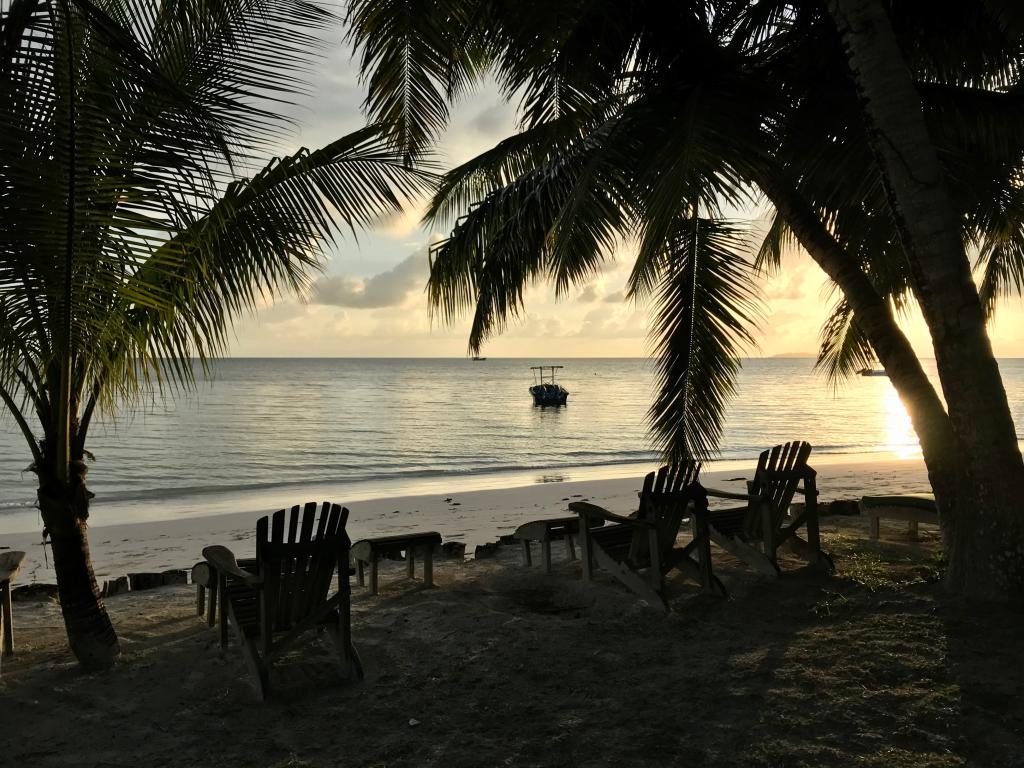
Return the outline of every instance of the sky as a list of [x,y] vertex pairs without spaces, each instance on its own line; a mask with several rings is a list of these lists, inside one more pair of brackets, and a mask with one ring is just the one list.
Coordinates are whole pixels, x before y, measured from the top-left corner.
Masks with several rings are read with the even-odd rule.
[[[467,354],[468,317],[450,326],[430,318],[424,289],[427,277],[427,246],[445,234],[420,226],[421,203],[365,232],[347,236],[329,251],[324,272],[305,296],[284,295],[236,323],[236,339],[229,354],[240,357],[458,357]],[[559,298],[543,284],[526,291],[524,313],[502,335],[488,341],[482,354],[497,357],[632,357],[650,354],[648,327],[650,306],[625,299],[624,290],[632,262],[630,250],[624,246],[597,276]],[[833,301],[823,274],[805,253],[787,254],[780,274],[763,284],[766,311],[750,356],[811,355],[817,351],[818,333]],[[366,119],[360,108],[365,95],[349,48],[341,43],[331,47],[312,75],[309,96],[289,111],[299,126],[281,145],[280,152],[289,153],[303,146],[314,149],[362,126]],[[451,125],[438,148],[441,166],[452,167],[491,147],[515,130],[515,110],[491,84],[468,96],[454,108]],[[1018,298],[1001,305],[990,333],[997,356],[1024,358],[1024,302]],[[919,317],[909,317],[903,324],[919,355],[931,357],[926,327]]]

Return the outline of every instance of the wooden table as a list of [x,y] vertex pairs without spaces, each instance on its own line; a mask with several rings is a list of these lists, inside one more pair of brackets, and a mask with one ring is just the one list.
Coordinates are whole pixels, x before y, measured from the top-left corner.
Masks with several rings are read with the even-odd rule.
[[[573,537],[578,535],[580,519],[578,515],[569,517],[532,521],[519,526],[513,534],[513,538],[522,542],[524,566],[532,566],[531,541],[540,541],[545,570],[549,575],[552,571],[551,560],[551,540],[565,540],[568,561],[576,559]],[[591,529],[604,525],[604,520],[592,519]]]
[[407,567],[407,575],[410,579],[414,578],[416,549],[423,553],[424,571],[424,586],[429,587],[433,585],[432,577],[433,549],[441,544],[442,538],[439,533],[432,531],[373,538],[358,541],[352,545],[351,556],[356,565],[357,581],[360,586],[365,586],[365,566],[370,565],[370,592],[374,595],[378,594],[378,560],[382,557],[399,557],[404,551]]
[[919,523],[939,524],[938,512],[933,494],[908,494],[891,496],[863,496],[860,501],[860,513],[870,518],[870,538],[875,539],[879,538],[880,530],[880,518],[908,521],[908,533],[917,536]]
[[5,551],[0,554],[0,629],[2,629],[2,651],[0,651],[0,658],[13,655],[14,650],[13,621],[11,595],[11,582],[17,574],[25,557],[25,552],[19,551]]

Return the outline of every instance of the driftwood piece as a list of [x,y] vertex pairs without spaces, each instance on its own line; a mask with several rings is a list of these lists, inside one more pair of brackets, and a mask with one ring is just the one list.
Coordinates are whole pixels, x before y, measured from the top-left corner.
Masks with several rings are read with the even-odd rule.
[[102,596],[105,598],[129,592],[129,580],[126,575],[105,581],[102,590]]

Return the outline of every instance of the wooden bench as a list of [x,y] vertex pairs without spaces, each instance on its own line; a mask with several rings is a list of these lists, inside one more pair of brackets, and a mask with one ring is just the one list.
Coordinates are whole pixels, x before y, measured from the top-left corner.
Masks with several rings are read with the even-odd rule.
[[[545,570],[549,575],[552,571],[551,558],[551,540],[564,540],[566,547],[567,559],[571,561],[576,559],[573,537],[580,534],[580,517],[578,516],[532,521],[519,526],[512,535],[514,539],[521,541],[525,566],[532,566],[531,541],[540,541]],[[591,527],[601,527],[605,521],[599,518],[591,518]]]
[[860,513],[870,518],[870,538],[879,539],[880,523],[881,518],[907,521],[909,535],[917,536],[919,523],[939,524],[938,512],[933,494],[908,494],[892,496],[863,496],[860,501]]
[[0,553],[0,629],[2,629],[2,651],[0,651],[0,658],[13,655],[14,651],[13,620],[11,596],[11,582],[18,572],[26,554],[21,551],[7,551]]
[[407,568],[407,575],[410,579],[414,578],[416,549],[423,552],[423,580],[426,587],[432,587],[433,549],[441,544],[442,538],[438,532],[426,532],[380,537],[361,540],[352,545],[351,556],[356,565],[357,581],[360,586],[365,586],[365,566],[369,564],[370,572],[369,588],[372,595],[378,594],[378,560],[382,557],[398,558],[404,552]]

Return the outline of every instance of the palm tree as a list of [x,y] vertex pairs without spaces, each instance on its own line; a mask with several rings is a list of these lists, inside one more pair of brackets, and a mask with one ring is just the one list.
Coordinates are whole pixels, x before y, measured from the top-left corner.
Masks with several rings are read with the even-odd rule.
[[[1024,162],[1020,52],[1024,43],[1024,20],[1016,4],[994,0],[955,8],[864,0],[794,3],[781,0],[730,0],[669,4],[650,1],[572,0],[564,3],[425,0],[411,13],[407,1],[357,0],[347,17],[369,86],[367,106],[415,160],[446,123],[448,105],[489,71],[521,106],[521,132],[445,175],[427,215],[433,221],[456,221],[451,236],[435,249],[429,288],[431,301],[445,317],[473,310],[472,349],[521,309],[524,284],[548,279],[560,290],[586,281],[622,237],[638,243],[631,293],[657,292],[655,332],[659,339],[661,385],[651,413],[656,435],[668,452],[701,453],[713,447],[734,371],[726,361],[749,337],[749,322],[756,317],[750,270],[778,270],[783,247],[797,242],[834,283],[839,297],[823,332],[819,366],[835,378],[877,359],[882,363],[911,414],[941,511],[951,587],[968,595],[1004,598],[1024,595],[1024,529],[1019,500],[1024,468],[1005,394],[983,325],[997,295],[1020,292],[1024,279],[1021,173]],[[700,233],[721,226],[722,207],[748,204],[760,194],[775,208],[772,223],[751,266],[733,234],[714,259]],[[939,396],[897,322],[898,312],[919,304],[931,331],[942,391]],[[698,288],[714,280],[735,292],[710,305]],[[983,294],[974,289],[968,253],[974,247]]]
[[0,396],[27,441],[39,483],[38,502],[52,554],[70,647],[86,668],[108,667],[119,651],[117,638],[99,594],[88,549],[87,434],[95,415],[135,401],[143,392],[190,384],[194,380],[193,357],[203,364],[226,348],[233,316],[280,291],[302,289],[319,266],[319,249],[346,228],[358,228],[400,208],[403,196],[421,193],[427,176],[407,169],[379,127],[370,126],[313,152],[304,149],[273,161],[247,178],[241,174],[288,127],[274,107],[301,89],[302,75],[318,48],[317,32],[333,22],[333,16],[306,0],[10,0],[0,5],[0,388]]

